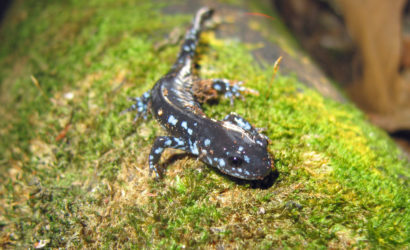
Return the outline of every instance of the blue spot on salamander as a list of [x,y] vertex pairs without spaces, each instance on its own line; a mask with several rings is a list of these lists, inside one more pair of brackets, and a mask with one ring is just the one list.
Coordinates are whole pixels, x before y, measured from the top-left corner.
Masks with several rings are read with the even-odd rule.
[[174,138],[174,141],[178,144],[176,145],[181,146],[185,145],[185,142],[182,140],[178,138]]
[[172,115],[170,115],[168,119],[168,123],[169,123],[175,126],[177,124],[178,120]]
[[225,162],[221,157],[221,160],[220,158],[218,162],[220,167],[224,167],[225,166]]
[[246,163],[250,163],[250,160],[248,156],[246,155],[244,155],[244,159]]
[[216,84],[212,87],[216,90],[219,91],[221,91],[222,87],[218,84]]
[[199,153],[197,145],[197,142],[193,142],[195,143],[190,143],[191,147],[190,145],[190,150],[192,154],[196,155],[200,154]]
[[238,125],[243,129],[247,131],[251,130],[251,125],[247,122],[242,119],[236,117],[234,118]]
[[163,152],[164,148],[161,147],[157,148],[154,152],[155,154],[159,154]]
[[167,139],[167,142],[166,140],[164,144],[167,146],[170,146],[172,143],[173,142],[169,139]]

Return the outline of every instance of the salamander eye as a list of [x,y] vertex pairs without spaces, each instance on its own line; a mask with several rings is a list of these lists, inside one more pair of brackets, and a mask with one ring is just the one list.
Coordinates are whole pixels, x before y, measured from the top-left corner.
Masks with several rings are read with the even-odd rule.
[[231,157],[229,159],[230,164],[237,167],[241,165],[243,161],[242,158],[235,156]]

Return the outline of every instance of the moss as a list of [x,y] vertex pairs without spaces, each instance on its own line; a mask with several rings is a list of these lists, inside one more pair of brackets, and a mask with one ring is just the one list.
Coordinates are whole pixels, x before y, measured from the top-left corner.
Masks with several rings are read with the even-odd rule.
[[330,247],[335,248],[356,247],[409,247],[409,164],[386,134],[368,123],[363,114],[350,104],[341,104],[322,97],[290,76],[278,74],[271,84],[273,69],[261,69],[249,54],[252,47],[233,40],[218,40],[209,31],[204,34],[199,53],[200,75],[204,78],[221,77],[246,81],[247,86],[260,91],[258,96],[248,95],[245,102],[237,101],[232,108],[227,100],[221,100],[218,105],[204,106],[208,115],[219,119],[232,110],[245,117],[258,127],[264,127],[272,142],[269,149],[274,156],[280,175],[272,187],[264,190],[237,184],[194,159],[173,150],[166,151],[162,160],[168,165],[167,177],[159,183],[149,177],[146,165],[148,151],[155,136],[164,133],[154,121],[131,123],[132,117],[118,114],[129,105],[125,97],[140,95],[168,70],[178,52],[178,46],[170,45],[157,52],[153,46],[175,27],[185,27],[192,15],[163,15],[160,10],[165,5],[124,1],[23,1],[15,3],[1,30],[0,63],[2,118],[0,125],[2,140],[0,144],[1,160],[0,209],[1,247],[33,247],[43,239],[49,247],[79,247],[102,248],[143,246],[156,248],[209,247]]

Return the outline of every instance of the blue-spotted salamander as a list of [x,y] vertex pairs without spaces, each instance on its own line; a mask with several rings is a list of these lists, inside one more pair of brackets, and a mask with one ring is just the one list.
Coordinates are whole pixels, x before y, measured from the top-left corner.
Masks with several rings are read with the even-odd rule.
[[268,139],[242,117],[232,113],[228,115],[221,121],[209,118],[204,114],[194,92],[194,86],[210,86],[211,90],[218,94],[223,94],[232,101],[237,97],[241,97],[241,92],[246,90],[242,85],[224,79],[200,80],[194,77],[192,73],[193,60],[200,34],[206,20],[210,19],[213,13],[212,9],[203,6],[195,15],[192,25],[186,34],[177,59],[168,73],[158,81],[153,88],[137,98],[133,98],[134,104],[125,111],[137,110],[136,120],[140,117],[146,118],[149,111],[166,130],[169,135],[156,137],[149,156],[149,163],[150,173],[154,172],[157,177],[161,177],[163,171],[158,164],[162,153],[167,148],[181,149],[197,157],[202,161],[216,168],[227,175],[246,180],[260,180],[267,176],[275,166],[267,151]]

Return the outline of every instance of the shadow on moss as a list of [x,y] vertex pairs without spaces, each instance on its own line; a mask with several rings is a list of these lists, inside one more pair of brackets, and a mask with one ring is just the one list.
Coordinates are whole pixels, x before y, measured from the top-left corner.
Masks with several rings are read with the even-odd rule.
[[[279,176],[279,172],[275,169],[268,175],[263,179],[261,180],[245,180],[233,177],[225,174],[210,165],[205,164],[207,165],[206,166],[214,171],[220,176],[239,185],[243,186],[247,186],[254,189],[268,189],[274,185]],[[187,153],[178,153],[172,155],[166,159],[161,164],[162,169],[167,169],[167,167],[171,165],[177,161],[183,159],[187,157],[191,157],[191,155]]]

